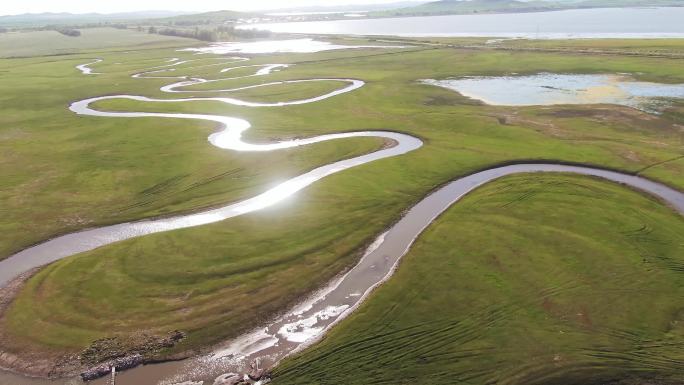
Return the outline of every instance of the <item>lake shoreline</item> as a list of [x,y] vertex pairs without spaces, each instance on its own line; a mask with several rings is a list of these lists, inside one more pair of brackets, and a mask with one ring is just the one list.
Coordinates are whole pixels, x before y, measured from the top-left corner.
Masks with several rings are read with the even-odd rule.
[[[238,27],[244,30],[265,30],[275,33],[290,33],[334,35],[389,36],[412,37],[481,37],[504,38],[553,39],[589,39],[612,38],[646,39],[651,38],[684,38],[684,28],[679,21],[684,13],[684,7],[655,7],[651,8],[590,8],[521,13],[502,13],[462,14],[377,18],[325,21],[243,24]],[[661,20],[656,29],[645,20]]]

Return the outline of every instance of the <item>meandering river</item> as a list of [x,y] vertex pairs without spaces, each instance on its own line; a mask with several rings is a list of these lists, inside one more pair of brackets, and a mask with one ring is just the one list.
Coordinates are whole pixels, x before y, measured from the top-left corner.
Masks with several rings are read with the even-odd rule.
[[[270,367],[286,356],[316,342],[331,327],[359,306],[372,290],[390,277],[402,257],[425,228],[446,209],[479,186],[507,175],[534,172],[563,172],[594,176],[630,186],[655,196],[684,215],[684,193],[641,177],[594,168],[553,164],[517,164],[494,168],[457,179],[432,193],[410,209],[403,218],[376,239],[355,267],[276,319],[218,348],[211,354],[184,361],[145,366],[122,373],[116,381],[121,385],[169,384],[185,382],[189,384],[218,384],[233,373],[244,374],[249,364],[257,360],[265,367]],[[211,223],[250,213],[272,205],[329,175],[380,159],[399,156],[418,149],[423,145],[419,139],[402,133],[379,131],[349,132],[323,135],[309,138],[262,144],[249,143],[242,140],[241,134],[251,126],[248,121],[231,117],[211,115],[137,112],[104,112],[91,107],[94,102],[112,99],[127,99],[152,103],[191,103],[200,100],[212,100],[250,108],[277,107],[315,102],[349,93],[364,86],[364,82],[357,79],[308,79],[271,83],[263,85],[311,81],[337,81],[343,84],[338,90],[307,99],[274,103],[258,103],[223,97],[190,98],[169,100],[130,95],[97,97],[73,103],[70,108],[75,114],[114,118],[149,117],[179,119],[206,120],[218,123],[221,129],[209,137],[210,144],[232,151],[271,151],[331,140],[370,136],[388,139],[393,145],[365,155],[328,164],[289,180],[252,198],[220,208],[194,214],[101,227],[59,237],[20,252],[0,262],[0,286],[22,273],[39,266],[111,243],[149,234]],[[139,78],[162,76],[176,81],[161,89],[166,92],[184,92],[185,87],[214,80],[167,76],[180,63],[188,63],[172,57],[168,64],[135,74]],[[2,371],[0,375],[0,384],[19,384],[34,385],[76,383],[74,379],[53,381],[27,378]],[[255,65],[255,76],[264,76],[285,66],[281,64]],[[94,74],[87,64],[78,67],[85,74]],[[231,63],[244,62],[245,58],[228,58]],[[228,72],[234,67],[225,67],[220,72]],[[105,384],[106,380],[94,382]]]

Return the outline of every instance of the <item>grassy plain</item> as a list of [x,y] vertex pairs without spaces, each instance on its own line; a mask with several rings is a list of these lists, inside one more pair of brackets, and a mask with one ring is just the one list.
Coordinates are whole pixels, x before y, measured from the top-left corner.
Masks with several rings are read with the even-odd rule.
[[56,31],[20,31],[0,34],[0,57],[4,58],[11,57],[26,57],[47,55],[70,54],[86,51],[110,49],[120,47],[131,49],[162,47],[171,47],[185,45],[196,45],[197,41],[189,39],[151,34],[129,30],[124,30],[112,28],[90,28],[81,30],[81,37],[68,37]]
[[535,40],[513,39],[500,42],[503,47],[522,48],[546,48],[569,49],[601,50],[637,52],[651,54],[680,54],[684,53],[684,41],[681,39],[618,39],[596,40],[577,39],[575,40]]
[[[214,206],[252,195],[263,190],[265,185],[299,174],[318,165],[370,151],[381,144],[373,139],[342,143],[323,143],[313,152],[301,149],[263,154],[239,154],[218,149],[208,144],[207,136],[216,129],[211,123],[147,119],[125,120],[78,117],[67,109],[70,102],[98,95],[117,93],[146,94],[171,80],[131,79],[130,75],[140,70],[160,65],[171,55],[184,56],[172,50],[144,50],[127,53],[102,54],[103,64],[92,68],[103,75],[84,76],[74,66],[91,61],[93,56],[50,57],[31,59],[10,59],[0,62],[3,114],[0,118],[0,140],[3,189],[0,193],[3,203],[3,217],[0,228],[7,236],[0,238],[0,258],[54,235],[87,227]],[[216,64],[216,60],[202,59],[192,65]]]
[[[258,56],[251,63],[291,63],[295,66],[267,77],[233,81],[233,87],[280,80],[335,77],[364,79],[368,85],[354,92],[313,104],[274,108],[243,108],[216,102],[172,103],[142,103],[122,100],[99,102],[98,108],[114,110],[217,113],[249,119],[253,127],[245,136],[253,141],[368,129],[404,131],[423,138],[426,146],[407,155],[375,162],[326,178],[274,208],[225,222],[122,242],[55,263],[30,280],[1,322],[3,348],[12,351],[78,352],[95,339],[114,335],[129,336],[142,329],[156,334],[178,329],[188,332],[188,338],[171,353],[210,345],[250,329],[357,261],[358,251],[430,190],[451,179],[501,163],[533,159],[588,163],[650,176],[684,189],[684,141],[681,103],[660,117],[617,106],[572,106],[512,108],[484,106],[450,91],[419,84],[418,79],[468,75],[547,72],[598,73],[629,72],[653,81],[684,82],[681,60],[625,56],[585,55],[436,48],[393,52],[373,50]],[[111,119],[75,116],[66,110],[69,101],[103,94],[122,93],[171,98],[158,90],[168,79],[130,79],[129,74],[159,64],[167,57],[191,57],[171,50],[150,50],[99,55],[106,61],[92,67],[106,75],[85,77],[72,68],[93,55],[1,61],[2,103],[7,108],[0,120],[0,141],[3,189],[0,198],[7,213],[0,220],[3,235],[0,256],[58,233],[99,224],[194,210],[249,196],[273,183],[319,165],[378,148],[378,140],[354,139],[265,154],[237,154],[208,146],[205,136],[215,128],[202,122],[143,119]],[[215,67],[205,67],[176,73],[218,77]],[[522,249],[532,242],[520,237],[505,240]],[[661,215],[677,227],[682,221],[661,209]],[[281,87],[291,96],[302,91],[296,87]],[[483,225],[483,233],[499,231]],[[626,191],[619,193],[644,204]],[[588,216],[587,225],[597,226]]]
[[[349,82],[331,81],[319,81],[315,82],[307,82],[287,84],[279,84],[230,92],[229,96],[251,102],[270,103],[275,103],[283,101],[303,100],[326,94],[349,85]],[[203,87],[187,87],[180,89],[184,91],[222,89],[230,89],[232,86],[229,81],[218,81],[220,82],[206,83],[202,84]]]
[[433,223],[405,256],[395,276],[375,292],[361,308],[335,328],[320,344],[285,362],[276,371],[274,384],[603,384],[632,377],[641,378],[643,383],[680,383],[684,377],[684,313],[681,299],[684,294],[684,219],[653,199],[612,183],[582,176],[524,174],[501,179],[474,191]]

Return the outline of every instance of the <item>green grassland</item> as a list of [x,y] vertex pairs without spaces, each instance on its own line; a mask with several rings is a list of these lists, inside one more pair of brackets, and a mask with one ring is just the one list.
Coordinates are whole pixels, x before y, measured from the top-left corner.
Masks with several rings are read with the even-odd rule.
[[[272,85],[236,91],[229,93],[230,97],[252,102],[271,103],[290,100],[302,100],[326,94],[349,85],[349,82],[331,81],[321,81],[319,82],[306,82],[300,83]],[[188,91],[220,89],[224,88],[229,90],[233,85],[233,81],[218,81],[220,82],[202,83],[196,86],[180,88],[179,90]],[[263,79],[270,79],[268,76]],[[254,72],[254,68],[250,71]]]
[[584,39],[570,40],[538,40],[512,39],[503,42],[504,46],[519,47],[552,48],[579,48],[586,49],[633,50],[645,52],[671,52],[682,53],[684,46],[682,39],[641,39],[637,40],[631,39],[608,39],[588,40]]
[[684,46],[683,39],[578,39],[563,40],[543,39],[536,40],[532,39],[476,37],[415,37],[411,38],[405,37],[387,37],[386,40],[401,44],[437,45],[466,48],[474,48],[488,50],[536,51],[596,55],[602,54],[611,55],[626,55],[660,57],[680,58],[684,57]]
[[[684,82],[681,61],[665,58],[520,52],[421,48],[404,50],[356,50],[320,53],[257,56],[252,62],[235,64],[288,63],[295,66],[270,76],[229,82],[234,87],[273,81],[312,78],[361,78],[368,84],[355,92],[312,104],[275,108],[244,108],[216,102],[170,103],[143,103],[126,100],[102,101],[96,107],[109,110],[217,113],[248,119],[253,127],[245,136],[252,141],[298,137],[353,130],[390,130],[410,133],[423,139],[425,147],[404,156],[378,161],[326,178],[274,208],[224,222],[125,241],[55,263],[31,279],[0,323],[2,348],[12,351],[78,352],[95,339],[113,335],[129,336],[140,330],[161,334],[176,329],[188,332],[188,338],[169,353],[207,346],[252,328],[356,262],[361,249],[413,204],[441,183],[496,164],[533,159],[586,163],[642,174],[684,189],[684,135],[681,117],[684,106],[676,103],[661,117],[617,106],[572,106],[512,108],[485,106],[449,91],[420,84],[418,79],[468,75],[547,72],[598,73],[628,72],[653,81]],[[87,61],[92,55],[0,61],[1,103],[5,108],[0,120],[0,157],[3,209],[0,250],[2,256],[59,233],[88,226],[196,210],[250,196],[276,182],[322,164],[378,149],[382,142],[374,139],[350,139],[264,154],[240,154],[211,147],[205,137],[216,128],[206,122],[78,117],[66,110],[69,101],[100,95],[120,93],[172,98],[159,90],[169,79],[130,79],[130,74],[162,63],[168,57],[197,58],[174,50],[157,49],[97,54],[106,61],[92,67],[105,75],[83,77],[73,66]],[[250,100],[274,101],[276,92],[296,98],[330,86],[326,82],[309,88],[291,84],[249,95]],[[218,78],[217,67],[188,68],[199,63],[189,63],[173,73]],[[645,199],[613,186],[595,185],[595,189],[607,189],[645,206]],[[589,232],[587,242],[616,250],[613,241]],[[579,198],[590,208],[590,198],[558,194],[570,207]],[[533,241],[514,236],[506,241],[522,250]],[[681,226],[681,219],[661,208],[671,227]],[[482,234],[505,231],[480,224]],[[403,280],[403,267],[393,282]],[[663,241],[676,242],[667,232]],[[554,207],[539,202],[540,210]],[[586,225],[597,227],[588,216]]]
[[660,378],[660,382],[643,381],[634,383],[680,383],[684,377],[684,315],[681,297],[684,293],[684,220],[654,199],[612,183],[580,176],[523,174],[495,181],[473,192],[452,207],[425,231],[402,261],[396,275],[319,344],[298,356],[287,360],[276,370],[274,384],[601,384],[624,378]]
[[123,47],[130,49],[197,45],[197,41],[178,37],[171,37],[134,31],[111,28],[89,28],[81,30],[81,36],[75,37],[66,36],[56,31],[20,31],[0,34],[0,57],[4,58],[11,57],[22,57],[76,53],[86,51],[110,49],[117,47]]
[[[78,117],[67,109],[69,102],[96,95],[121,92],[144,94],[150,86],[156,88],[170,80],[131,79],[129,75],[143,69],[163,64],[164,59],[179,52],[146,50],[124,54],[102,55],[106,62],[93,68],[107,75],[84,76],[73,66],[92,60],[87,57],[5,60],[2,77],[4,111],[0,136],[4,187],[0,195],[5,203],[0,228],[8,235],[0,240],[0,256],[5,257],[25,247],[58,234],[92,226],[215,206],[256,194],[268,185],[326,163],[371,151],[382,144],[374,139],[342,143],[321,143],[315,153],[301,149],[261,154],[240,154],[214,148],[206,139],[217,128],[205,122],[141,119],[130,125],[125,120]],[[203,59],[193,65],[213,64],[217,60]]]

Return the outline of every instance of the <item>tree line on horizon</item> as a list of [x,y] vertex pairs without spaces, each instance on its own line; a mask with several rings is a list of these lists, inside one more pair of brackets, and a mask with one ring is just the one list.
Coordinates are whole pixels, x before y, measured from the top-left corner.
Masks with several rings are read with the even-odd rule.
[[[193,29],[184,29],[165,27],[164,28],[152,26],[148,27],[147,32],[151,34],[189,38],[210,42],[229,40],[239,38],[247,39],[254,38],[263,38],[271,36],[271,32],[258,30],[246,30],[238,29],[231,25],[222,25],[211,29],[196,27]],[[139,26],[137,31],[144,31],[143,27]]]

